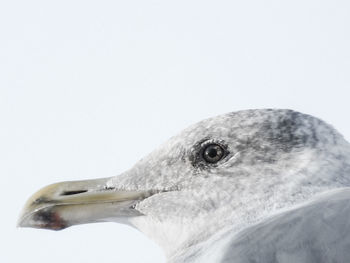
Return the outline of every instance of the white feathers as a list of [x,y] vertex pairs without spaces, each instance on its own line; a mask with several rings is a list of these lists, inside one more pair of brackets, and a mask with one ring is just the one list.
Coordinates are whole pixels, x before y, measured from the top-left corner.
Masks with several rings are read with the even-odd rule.
[[[108,184],[116,188],[135,190],[140,189],[169,189],[170,191],[154,195],[138,203],[135,208],[145,216],[132,218],[128,221],[163,247],[171,262],[326,262],[330,261],[341,262],[347,252],[340,252],[349,244],[350,232],[337,242],[318,239],[327,239],[327,234],[321,233],[323,228],[334,229],[333,239],[342,232],[344,218],[334,221],[335,215],[331,215],[332,223],[326,219],[332,211],[342,217],[350,215],[350,209],[341,210],[345,199],[349,197],[348,190],[340,194],[341,198],[331,204],[325,198],[310,204],[310,199],[325,192],[350,186],[350,148],[348,143],[329,125],[314,117],[289,110],[250,110],[223,115],[202,121],[186,129],[143,159],[127,172],[110,180]],[[198,154],[199,145],[205,140],[218,141],[225,144],[229,153],[223,160],[214,165],[205,163]],[[302,235],[304,227],[307,235],[301,236],[292,235],[293,229]],[[317,256],[322,249],[329,251]],[[320,227],[320,236],[314,224]],[[333,250],[327,246],[331,244],[335,246]]]

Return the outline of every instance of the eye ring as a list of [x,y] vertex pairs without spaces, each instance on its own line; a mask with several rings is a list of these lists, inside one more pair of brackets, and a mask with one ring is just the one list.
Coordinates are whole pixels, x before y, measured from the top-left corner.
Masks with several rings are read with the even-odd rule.
[[207,145],[206,144],[202,151],[202,156],[203,160],[209,163],[213,164],[218,162],[224,158],[225,156],[225,149],[220,145],[215,143],[211,143]]
[[193,167],[201,169],[210,169],[210,167],[216,167],[220,161],[223,161],[230,153],[229,149],[225,141],[217,139],[210,138],[206,138],[199,141],[194,145],[190,151],[189,160]]

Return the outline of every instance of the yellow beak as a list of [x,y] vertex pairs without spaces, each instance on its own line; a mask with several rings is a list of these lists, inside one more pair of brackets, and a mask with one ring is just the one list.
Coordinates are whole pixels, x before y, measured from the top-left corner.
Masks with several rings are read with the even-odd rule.
[[96,222],[115,221],[124,222],[129,217],[139,216],[143,215],[134,209],[134,205],[138,202],[156,193],[151,191],[122,191],[111,188],[106,188],[106,182],[109,178],[91,180],[64,182],[53,184],[45,187],[34,194],[26,203],[20,216],[18,223],[18,227],[28,227],[41,228],[55,230],[60,230],[73,225]]

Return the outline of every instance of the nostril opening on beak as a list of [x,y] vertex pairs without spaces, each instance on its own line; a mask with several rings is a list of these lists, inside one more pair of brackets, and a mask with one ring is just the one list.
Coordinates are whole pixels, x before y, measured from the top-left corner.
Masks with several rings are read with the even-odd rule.
[[89,190],[75,190],[71,191],[65,191],[61,193],[61,196],[65,196],[74,195],[87,192]]

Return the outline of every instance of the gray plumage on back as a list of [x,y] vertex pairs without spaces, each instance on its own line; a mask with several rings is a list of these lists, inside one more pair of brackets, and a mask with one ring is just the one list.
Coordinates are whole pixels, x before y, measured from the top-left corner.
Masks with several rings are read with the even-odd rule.
[[340,189],[319,197],[318,198],[301,206],[271,217],[264,221],[236,234],[226,245],[227,247],[222,259],[222,262],[246,263],[251,262],[268,263],[323,262],[330,262],[345,263],[350,262],[350,222],[349,218],[350,212],[350,189]]
[[[350,234],[348,220],[350,213],[348,202],[350,197],[348,188],[350,184],[350,145],[333,127],[312,116],[289,110],[266,109],[234,112],[207,119],[191,126],[159,147],[137,163],[129,170],[118,176],[99,180],[97,186],[80,182],[75,184],[88,186],[88,193],[108,192],[114,195],[118,194],[118,200],[128,201],[126,206],[117,205],[114,198],[102,211],[100,206],[94,206],[83,219],[72,216],[72,206],[68,212],[59,210],[51,203],[45,207],[49,212],[64,218],[64,222],[40,222],[40,227],[60,229],[74,224],[101,221],[113,221],[126,223],[138,229],[156,241],[165,251],[170,262],[306,262],[344,262],[348,257]],[[38,227],[38,220],[31,214],[37,215],[39,210],[29,201],[22,225]],[[49,198],[41,192],[30,200],[38,200],[37,196]]]

